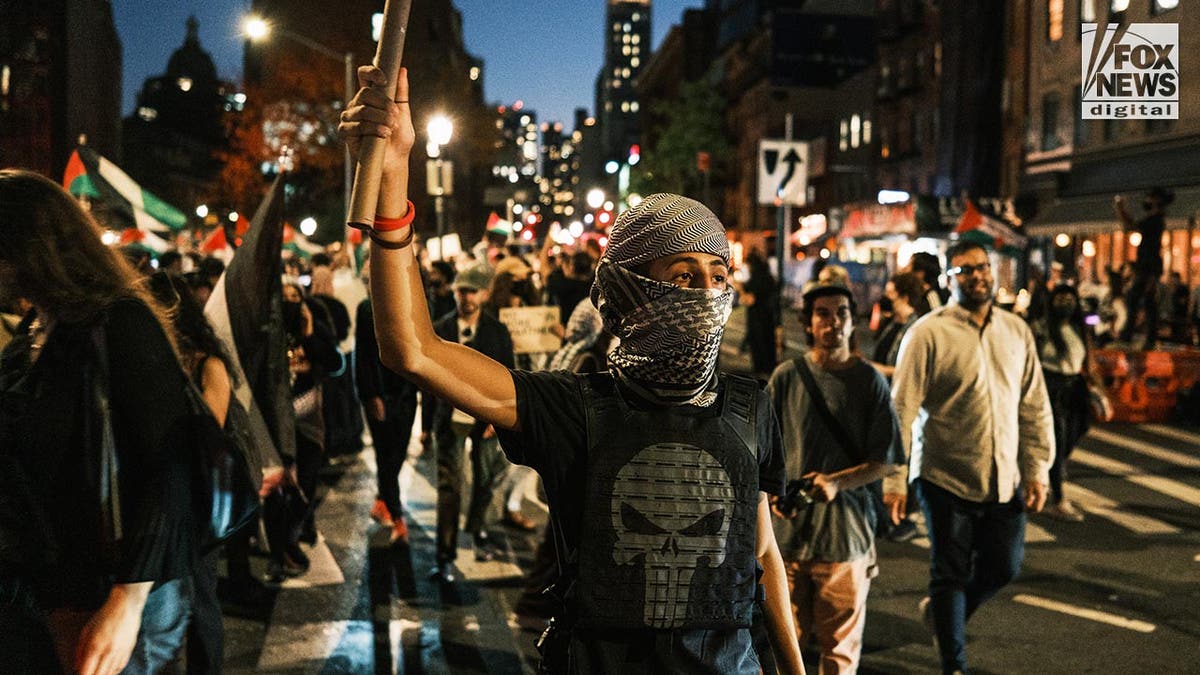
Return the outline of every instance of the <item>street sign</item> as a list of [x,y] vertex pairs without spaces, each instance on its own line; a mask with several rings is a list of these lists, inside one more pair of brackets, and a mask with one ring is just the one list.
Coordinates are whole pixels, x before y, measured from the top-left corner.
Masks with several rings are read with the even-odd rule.
[[758,204],[763,205],[785,205],[802,206],[807,203],[807,185],[809,153],[809,144],[805,142],[764,139],[759,142],[758,163]]
[[427,191],[430,196],[453,196],[453,164],[450,160],[430,159],[427,162]]

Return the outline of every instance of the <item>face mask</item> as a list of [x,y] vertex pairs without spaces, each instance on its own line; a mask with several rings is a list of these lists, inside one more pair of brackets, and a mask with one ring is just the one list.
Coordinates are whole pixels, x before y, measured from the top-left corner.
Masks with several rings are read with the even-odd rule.
[[605,327],[621,341],[608,358],[616,375],[638,393],[658,403],[706,406],[715,401],[716,393],[707,390],[715,375],[724,326],[731,312],[733,292],[684,288],[645,277],[608,262],[602,262],[597,271],[598,305]]
[[284,301],[282,304],[282,317],[285,330],[290,334],[298,337],[302,333],[303,321],[301,302],[294,302]]

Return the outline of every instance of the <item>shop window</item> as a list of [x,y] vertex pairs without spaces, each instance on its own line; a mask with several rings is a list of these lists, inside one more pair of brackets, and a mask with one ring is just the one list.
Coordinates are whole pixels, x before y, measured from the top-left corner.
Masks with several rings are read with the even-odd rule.
[[1058,134],[1058,128],[1060,112],[1060,99],[1057,93],[1051,93],[1044,96],[1042,102],[1042,123],[1041,150],[1046,151],[1053,150],[1059,147],[1061,143]]

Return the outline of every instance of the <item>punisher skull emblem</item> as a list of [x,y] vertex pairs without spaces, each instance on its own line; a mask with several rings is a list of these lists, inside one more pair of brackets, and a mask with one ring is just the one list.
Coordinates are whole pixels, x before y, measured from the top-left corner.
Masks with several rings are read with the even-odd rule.
[[688,614],[690,585],[697,569],[718,567],[725,561],[727,537],[734,507],[734,491],[727,473],[715,457],[703,449],[683,444],[657,444],[643,449],[619,471],[614,482],[611,509],[612,524],[618,536],[613,551],[614,562],[621,565],[642,563],[645,575],[644,619],[647,627],[672,628],[682,624]]

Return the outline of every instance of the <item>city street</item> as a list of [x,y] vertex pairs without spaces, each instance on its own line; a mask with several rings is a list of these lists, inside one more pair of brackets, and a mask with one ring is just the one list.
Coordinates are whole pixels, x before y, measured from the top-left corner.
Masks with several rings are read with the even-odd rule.
[[[981,609],[968,626],[969,656],[977,673],[1192,673],[1200,655],[1200,478],[1200,433],[1162,425],[1105,425],[1094,429],[1072,457],[1069,491],[1088,516],[1084,523],[1066,523],[1034,515],[1027,530],[1027,558],[1022,577]],[[323,541],[309,553],[314,565],[309,574],[284,584],[271,608],[254,617],[227,603],[226,672],[353,673],[533,673],[536,629],[518,623],[514,610],[521,588],[521,567],[532,559],[537,537],[496,527],[495,533],[506,545],[508,561],[476,563],[467,537],[461,538],[457,584],[440,587],[425,576],[433,564],[434,463],[415,441],[401,480],[410,519],[410,546],[389,546],[386,533],[367,517],[374,493],[372,452],[366,449],[353,463],[325,471],[330,487],[317,514]],[[915,608],[927,585],[927,539],[919,537],[907,543],[880,542],[880,573],[870,593],[862,673],[935,673],[936,657]],[[737,367],[738,324],[735,319],[726,338],[726,367]],[[527,498],[524,512],[542,524],[547,519],[543,506]]]

